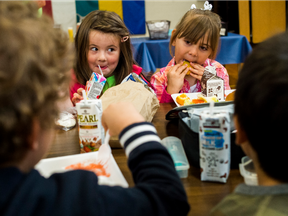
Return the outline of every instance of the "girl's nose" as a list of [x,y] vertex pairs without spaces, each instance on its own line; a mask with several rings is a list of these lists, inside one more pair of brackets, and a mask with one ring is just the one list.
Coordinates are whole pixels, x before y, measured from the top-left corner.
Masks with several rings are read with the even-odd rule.
[[192,45],[189,51],[189,54],[193,56],[193,57],[197,57],[198,53],[197,50],[197,46],[196,45]]
[[98,60],[101,61],[106,61],[106,57],[105,52],[99,52]]

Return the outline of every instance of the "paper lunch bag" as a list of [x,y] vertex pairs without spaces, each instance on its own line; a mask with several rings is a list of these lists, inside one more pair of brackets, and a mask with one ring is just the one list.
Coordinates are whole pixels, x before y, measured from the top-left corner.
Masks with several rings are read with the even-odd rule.
[[110,88],[102,95],[100,99],[102,100],[103,112],[111,103],[122,102],[131,102],[139,112],[144,118],[146,121],[151,122],[160,105],[158,100],[155,94],[146,89],[143,84],[134,82],[132,81],[128,81],[126,82],[121,84]]

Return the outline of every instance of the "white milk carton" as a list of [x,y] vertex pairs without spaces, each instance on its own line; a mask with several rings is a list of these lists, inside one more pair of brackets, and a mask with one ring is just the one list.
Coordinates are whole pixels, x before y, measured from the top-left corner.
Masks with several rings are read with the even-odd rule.
[[104,141],[104,129],[101,123],[102,111],[102,104],[101,100],[87,100],[86,102],[83,100],[78,103],[76,103],[77,114],[79,134],[79,141],[81,149],[81,153],[89,152],[98,151],[99,148]]
[[199,129],[199,147],[201,174],[201,181],[213,181],[226,183],[229,175],[230,169],[230,117],[228,112],[222,111],[224,112],[218,111],[211,115],[210,111],[206,110],[200,114]]
[[212,66],[207,66],[204,71],[203,75],[201,79],[201,93],[208,97],[216,96],[218,99],[219,100],[225,100],[224,93],[224,80],[216,75],[216,68]]

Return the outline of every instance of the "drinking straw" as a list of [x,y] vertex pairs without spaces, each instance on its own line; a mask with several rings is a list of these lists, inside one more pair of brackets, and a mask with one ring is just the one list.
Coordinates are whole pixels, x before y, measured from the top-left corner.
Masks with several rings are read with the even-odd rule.
[[210,107],[209,105],[210,109],[210,115],[213,116],[214,112],[213,113],[214,105],[214,101],[210,101]]
[[100,71],[102,76],[103,76],[103,73],[101,67],[98,65]]
[[83,95],[85,105],[87,105],[87,98],[85,90],[82,90],[82,97]]

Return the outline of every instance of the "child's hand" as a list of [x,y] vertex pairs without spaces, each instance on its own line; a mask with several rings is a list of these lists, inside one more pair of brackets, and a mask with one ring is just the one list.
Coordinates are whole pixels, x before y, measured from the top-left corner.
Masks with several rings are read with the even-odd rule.
[[188,69],[192,72],[189,75],[195,78],[200,81],[201,81],[205,68],[199,64],[195,63],[190,63],[192,67]]
[[83,89],[84,90],[86,89],[80,88],[76,91],[78,92],[73,94],[72,102],[74,105],[84,99],[82,93]]
[[132,103],[123,102],[118,103],[110,104],[104,111],[102,115],[102,124],[105,130],[109,129],[110,135],[119,135],[122,130],[128,126],[134,123],[142,122],[145,120],[144,119],[135,108]]
[[167,74],[167,88],[166,90],[168,94],[170,94],[179,93],[179,92],[183,86],[184,82],[184,78],[189,69],[188,70],[187,65],[183,65],[183,62],[180,63],[175,65],[176,66],[171,67]]

